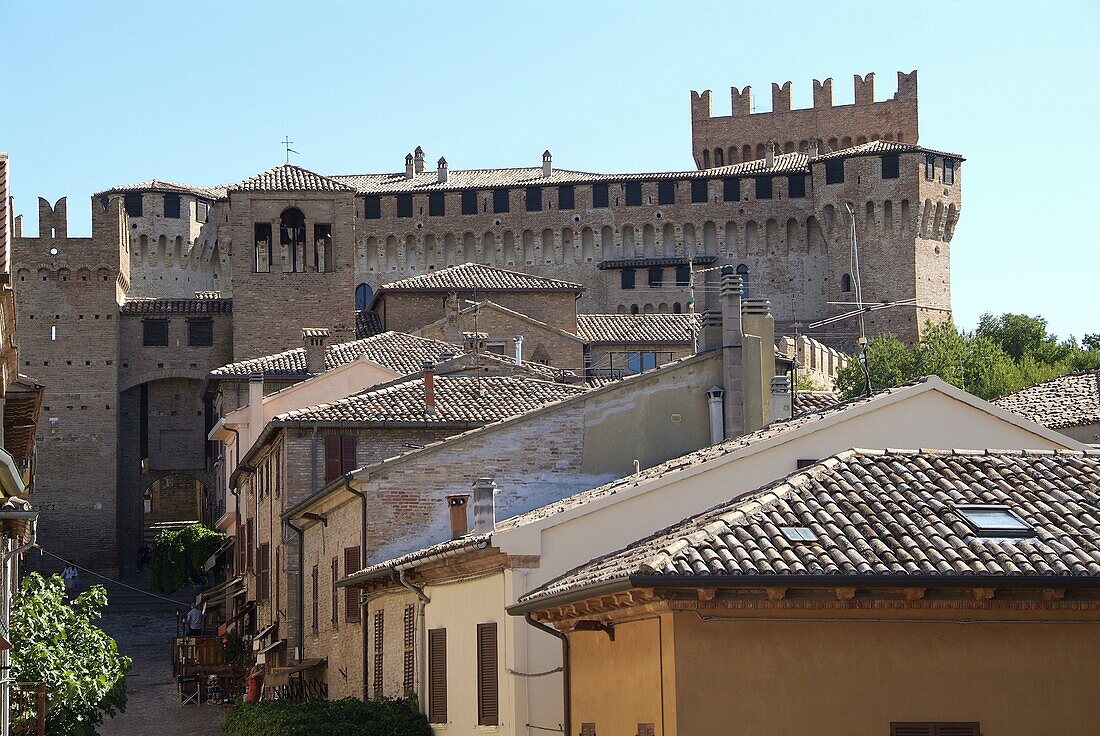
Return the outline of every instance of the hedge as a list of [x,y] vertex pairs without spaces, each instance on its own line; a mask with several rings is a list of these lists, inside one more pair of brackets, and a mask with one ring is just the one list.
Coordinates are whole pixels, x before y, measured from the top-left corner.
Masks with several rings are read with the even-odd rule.
[[228,711],[223,727],[227,736],[432,736],[426,717],[420,712],[415,699],[392,699],[384,698],[368,701],[348,698],[340,701],[312,701],[304,703],[281,701],[234,704]]

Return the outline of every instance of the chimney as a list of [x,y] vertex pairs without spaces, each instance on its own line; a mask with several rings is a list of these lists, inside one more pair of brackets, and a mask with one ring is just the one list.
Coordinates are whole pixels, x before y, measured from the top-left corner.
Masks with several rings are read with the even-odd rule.
[[765,149],[765,166],[769,169],[774,167],[775,159],[775,146],[773,142],[769,140],[766,144]]
[[413,155],[410,153],[406,155],[405,162],[405,180],[411,180],[414,176],[415,167]]
[[438,183],[447,183],[448,179],[448,164],[445,157],[440,157],[437,163],[437,173]]
[[543,152],[542,159],[543,177],[550,177],[552,174],[552,155],[548,149]]
[[451,539],[456,539],[465,535],[468,531],[468,515],[467,510],[468,502],[470,498],[470,494],[456,494],[446,496],[447,505],[449,509],[450,517]]
[[770,407],[771,421],[775,422],[789,420],[792,416],[792,402],[788,375],[776,375],[771,380]]
[[772,315],[770,301],[761,299],[743,301],[742,328],[742,388],[744,411],[744,431],[751,432],[766,426],[771,420],[771,380],[775,375],[774,319]]
[[434,378],[434,365],[430,362],[425,362],[423,366],[423,378],[424,396],[425,412],[428,414],[434,414],[436,410]]
[[306,372],[315,375],[325,372],[325,359],[329,333],[328,328],[303,328],[303,336],[306,358]]
[[742,352],[741,299],[743,289],[741,275],[734,273],[723,273],[721,278],[720,295],[722,310],[721,326],[722,330],[724,419],[725,427],[724,438],[734,438],[745,432],[742,380]]
[[494,478],[478,478],[473,485],[473,498],[474,508],[473,513],[474,527],[473,531],[477,534],[492,533],[495,529],[496,518],[495,509],[495,500],[496,486]]
[[417,174],[423,173],[425,161],[425,153],[421,146],[417,146],[414,151],[414,172]]
[[723,399],[724,391],[720,386],[715,386],[706,392],[708,401],[710,432],[710,440],[712,445],[721,443],[725,438],[725,433],[723,411]]
[[463,335],[461,320],[461,303],[457,293],[451,292],[445,299],[444,307],[445,317],[443,332],[443,340],[456,345],[462,341]]
[[524,335],[518,335],[514,337],[515,355],[515,363],[518,367],[523,365],[523,355],[522,348],[524,339]]

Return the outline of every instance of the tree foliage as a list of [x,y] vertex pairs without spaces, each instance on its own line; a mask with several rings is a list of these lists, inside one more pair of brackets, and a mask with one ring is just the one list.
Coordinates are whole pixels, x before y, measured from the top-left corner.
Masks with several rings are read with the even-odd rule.
[[[1048,331],[1046,319],[1009,313],[998,316],[983,314],[974,333],[960,332],[952,323],[928,324],[921,342],[912,347],[892,335],[876,336],[867,347],[867,369],[873,390],[891,387],[922,376],[935,375],[983,399],[992,399],[1068,372],[1100,369],[1100,335],[1087,335],[1080,345],[1074,338],[1062,341]],[[855,355],[849,365],[838,374],[837,388],[846,399],[864,394],[866,380],[861,361]]]
[[45,682],[47,691],[47,735],[52,736],[91,736],[104,719],[123,711],[126,705],[126,676],[132,665],[132,659],[120,654],[116,641],[92,623],[99,618],[107,600],[106,590],[101,586],[94,586],[68,603],[62,579],[56,575],[45,578],[35,572],[25,578],[11,615],[12,654],[11,659],[14,680],[28,682]]
[[151,551],[150,588],[155,593],[170,594],[198,583],[203,578],[205,561],[224,542],[226,535],[198,524],[194,524],[179,530],[162,532],[154,541]]

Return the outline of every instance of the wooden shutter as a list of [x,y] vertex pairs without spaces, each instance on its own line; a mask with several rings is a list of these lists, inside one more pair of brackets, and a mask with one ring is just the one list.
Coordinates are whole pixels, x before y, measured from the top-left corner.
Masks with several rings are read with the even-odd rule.
[[443,724],[448,722],[447,703],[447,661],[446,628],[428,630],[428,676],[429,682],[428,705],[428,718],[430,723]]
[[891,724],[890,736],[981,736],[980,723],[976,722],[896,722]]
[[375,612],[373,624],[374,645],[373,650],[373,692],[375,698],[381,698],[384,693],[383,683],[384,669],[384,636],[385,626],[383,609]]
[[478,624],[477,629],[477,675],[478,713],[479,725],[496,726],[499,720],[498,689],[497,623],[493,622]]
[[256,569],[257,585],[257,599],[261,601],[267,601],[270,595],[270,548],[268,543],[260,544],[257,551]]
[[319,565],[314,565],[312,569],[312,633],[317,634],[319,630]]
[[341,458],[341,435],[326,435],[324,444],[325,466],[325,473],[324,482],[327,484],[334,480],[342,474],[341,469],[342,465]]
[[340,474],[345,474],[351,472],[357,468],[356,457],[356,435],[343,435],[339,437],[341,441],[340,468]]
[[403,673],[402,684],[403,694],[407,696],[413,694],[415,689],[414,669],[415,663],[415,610],[413,605],[407,605],[404,610],[403,619],[403,642],[404,646],[403,659]]
[[980,724],[976,722],[964,722],[950,723],[946,722],[936,724],[936,736],[981,736],[980,729]]
[[[357,588],[345,588],[345,623],[357,623],[361,621],[360,598],[360,592]],[[345,565],[344,572],[345,576],[358,572],[360,568],[360,546],[345,548],[344,553]]]
[[339,562],[337,557],[333,557],[331,561],[331,597],[330,601],[331,613],[331,622],[333,630],[338,629],[339,623],[338,589],[337,584],[339,577]]

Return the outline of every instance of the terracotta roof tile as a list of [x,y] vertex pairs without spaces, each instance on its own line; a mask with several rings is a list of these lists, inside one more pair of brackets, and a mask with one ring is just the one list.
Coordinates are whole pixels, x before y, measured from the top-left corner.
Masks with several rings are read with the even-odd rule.
[[795,399],[793,407],[793,413],[796,417],[801,414],[831,407],[841,402],[840,398],[832,391],[816,391],[800,390],[795,392]]
[[650,314],[578,314],[578,335],[588,342],[599,343],[690,343],[692,339],[692,329],[698,330],[701,326],[701,321],[697,315],[685,313],[656,313]]
[[354,191],[354,188],[344,183],[292,164],[283,164],[228,186],[228,191]]
[[583,291],[584,287],[580,284],[544,277],[537,276],[485,265],[472,263],[465,263],[388,283],[379,288],[379,292],[400,290],[419,291],[477,290],[482,291]]
[[994,404],[1049,428],[1056,429],[1100,423],[1100,371],[1085,371],[1056,377],[994,400]]
[[121,314],[189,314],[232,313],[232,298],[204,298],[184,299],[162,298],[130,298],[125,301],[120,308]]
[[190,194],[201,198],[216,199],[224,198],[226,194],[226,186],[200,186],[173,182],[156,179],[118,186],[97,193],[93,196],[100,196],[114,193],[141,192],[152,192]]

